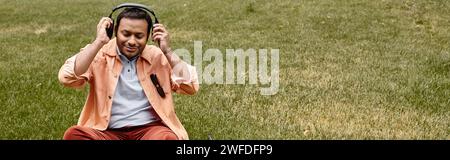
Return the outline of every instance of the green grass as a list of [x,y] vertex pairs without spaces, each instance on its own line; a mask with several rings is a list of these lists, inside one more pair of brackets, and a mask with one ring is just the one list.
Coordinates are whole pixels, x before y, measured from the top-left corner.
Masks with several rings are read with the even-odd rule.
[[[196,0],[190,1],[161,0],[144,2],[153,7],[162,23],[168,26],[171,36],[173,48],[187,48],[193,53],[193,40],[203,41],[203,49],[217,48],[224,52],[228,48],[280,48],[280,90],[275,96],[263,96],[259,94],[259,85],[244,85],[202,84],[200,92],[194,96],[174,95],[177,113],[192,139],[206,139],[209,133],[216,139],[450,139],[450,1],[432,0],[335,0],[269,1],[265,0],[241,1],[206,1]],[[112,6],[122,1],[107,2],[98,0],[62,0],[12,1],[0,0],[0,89],[0,139],[61,139],[65,130],[76,123],[88,90],[74,90],[62,87],[58,82],[57,73],[64,61],[94,39],[96,25],[100,17],[108,15]]]

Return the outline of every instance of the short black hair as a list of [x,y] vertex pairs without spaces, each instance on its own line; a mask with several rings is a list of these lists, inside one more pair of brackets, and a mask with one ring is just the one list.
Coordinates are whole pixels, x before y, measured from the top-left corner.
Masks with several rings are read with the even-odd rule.
[[150,15],[145,11],[141,9],[137,8],[125,8],[117,17],[117,22],[114,29],[117,37],[118,27],[122,18],[139,19],[145,19],[148,25],[147,30],[147,38],[149,37],[151,28],[152,28],[152,21]]

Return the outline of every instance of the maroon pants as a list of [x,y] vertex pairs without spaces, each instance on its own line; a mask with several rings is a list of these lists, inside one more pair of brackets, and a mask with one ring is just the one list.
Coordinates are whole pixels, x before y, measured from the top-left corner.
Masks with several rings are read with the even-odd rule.
[[79,126],[73,126],[66,130],[63,139],[66,140],[177,140],[178,138],[173,131],[161,122],[155,122],[145,125],[139,126],[127,127],[116,129],[108,129],[104,131],[97,130],[92,128]]

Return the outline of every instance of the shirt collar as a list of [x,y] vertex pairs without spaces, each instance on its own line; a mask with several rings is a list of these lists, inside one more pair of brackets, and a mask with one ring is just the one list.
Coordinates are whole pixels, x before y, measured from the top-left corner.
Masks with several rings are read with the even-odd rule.
[[137,59],[140,55],[139,54],[134,56],[135,57],[132,57],[129,59],[124,55],[121,53],[118,47],[116,47],[116,50],[119,56],[122,61],[136,61]]

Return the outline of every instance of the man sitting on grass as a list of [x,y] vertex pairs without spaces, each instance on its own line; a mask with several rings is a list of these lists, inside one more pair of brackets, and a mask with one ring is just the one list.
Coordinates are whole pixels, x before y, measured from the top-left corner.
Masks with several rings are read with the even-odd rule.
[[[188,134],[175,114],[171,91],[184,94],[195,94],[199,88],[196,69],[180,59],[177,55],[173,53],[169,45],[169,35],[163,24],[155,24],[151,34],[150,30],[152,22],[149,14],[139,8],[126,8],[118,15],[115,30],[116,38],[109,39],[105,29],[112,25],[112,19],[105,17],[100,20],[97,26],[97,32],[96,39],[85,47],[78,53],[66,60],[65,64],[61,67],[58,77],[60,82],[65,86],[73,88],[81,88],[88,82],[90,86],[89,94],[79,119],[78,125],[70,127],[65,133],[63,139],[70,140],[80,139],[101,140],[117,140],[121,139],[146,140],[152,139],[159,140],[188,139]],[[150,35],[153,41],[159,42],[159,47],[146,44]],[[178,69],[173,71],[172,67]],[[184,73],[179,75],[175,73]]]

